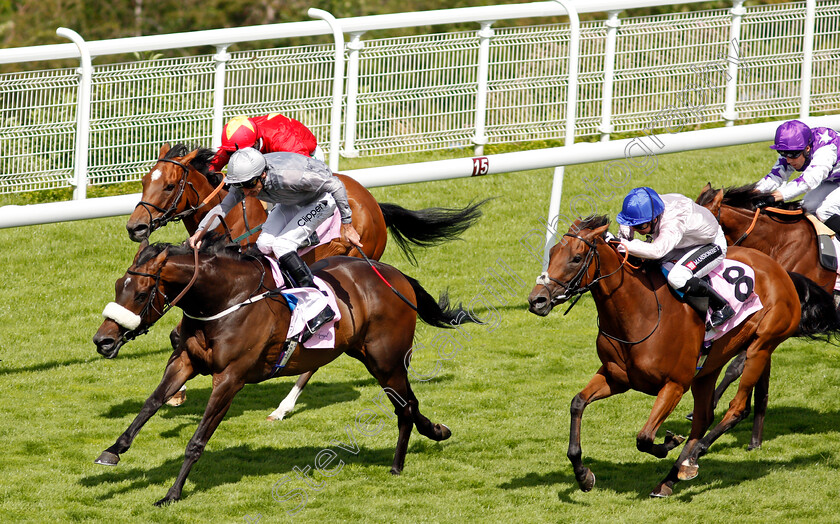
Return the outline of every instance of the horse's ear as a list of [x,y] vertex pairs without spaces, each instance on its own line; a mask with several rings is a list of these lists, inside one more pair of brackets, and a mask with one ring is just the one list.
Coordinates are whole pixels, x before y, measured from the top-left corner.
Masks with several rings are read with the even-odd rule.
[[144,238],[141,242],[137,252],[136,253],[132,265],[135,265],[140,255],[143,251],[143,250],[149,246],[149,243],[148,238]]
[[195,150],[182,157],[181,162],[184,164],[190,164],[195,157],[196,157],[199,152],[199,149],[195,149]]
[[165,158],[165,156],[169,151],[171,148],[170,144],[166,141],[161,147],[158,158]]
[[610,224],[608,223],[591,231],[590,238],[594,238],[603,237],[605,233],[606,233],[608,229]]
[[714,197],[709,203],[703,206],[710,210],[713,214],[717,215],[720,210],[724,196],[724,191],[725,190],[721,189],[716,192]]

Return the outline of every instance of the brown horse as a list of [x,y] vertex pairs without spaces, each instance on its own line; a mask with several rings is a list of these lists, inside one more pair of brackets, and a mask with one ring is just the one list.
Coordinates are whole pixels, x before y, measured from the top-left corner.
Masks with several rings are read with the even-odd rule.
[[[740,325],[712,344],[702,369],[696,372],[704,337],[704,322],[688,305],[676,298],[658,270],[633,267],[603,238],[609,226],[608,217],[598,216],[574,224],[562,241],[551,248],[549,266],[529,296],[530,311],[541,316],[547,315],[553,307],[587,291],[591,292],[597,308],[599,329],[596,346],[602,366],[588,384],[571,402],[571,425],[568,455],[581,491],[588,491],[594,486],[595,476],[583,463],[580,442],[581,421],[584,408],[592,402],[632,389],[657,396],[650,417],[637,436],[636,445],[639,450],[663,458],[683,440],[670,434],[661,445],[654,442],[657,430],[690,387],[694,398],[694,415],[690,434],[677,462],[668,475],[650,495],[661,497],[670,495],[675,481],[692,479],[698,472],[697,460],[715,440],[745,416],[747,398],[754,386],[766,393],[769,381],[771,352],[783,341],[795,333],[800,323],[813,320],[801,317],[797,286],[809,286],[818,290],[817,285],[797,275],[797,285],[772,258],[755,250],[733,247],[726,257],[748,264],[755,270],[754,288],[764,306]],[[743,348],[748,348],[744,371],[737,394],[720,423],[704,436],[713,421],[712,394],[720,369]],[[760,394],[761,402],[756,402],[756,419],[763,417],[766,406],[766,394]],[[762,439],[754,433],[753,441]]]
[[[221,182],[221,174],[209,172],[209,164],[216,153],[210,148],[200,148],[191,151],[185,144],[176,144],[173,148],[165,144],[160,148],[159,159],[142,179],[143,195],[125,226],[130,238],[137,242],[148,238],[153,231],[173,221],[183,220],[188,233],[192,235],[203,218],[228,193],[223,189],[210,199],[213,191]],[[411,246],[428,247],[456,239],[481,217],[480,208],[487,200],[472,204],[460,209],[430,208],[414,211],[394,204],[377,202],[370,192],[353,178],[337,174],[345,186],[355,228],[359,233],[367,256],[378,261],[384,252],[389,230],[408,261],[415,262]],[[258,235],[258,227],[265,221],[267,214],[260,201],[254,198],[247,198],[242,204],[234,208],[225,219],[232,238],[242,238],[243,242],[254,242]],[[337,238],[306,253],[302,258],[309,264],[327,257],[337,255],[360,256],[352,245]],[[313,374],[314,370],[301,376],[290,393],[268,418],[272,420],[279,420],[292,410],[299,395]],[[169,335],[174,349],[177,344],[177,328]],[[127,338],[120,336],[120,344],[141,333],[132,331]],[[224,225],[219,225],[217,231],[222,232]]]
[[[234,396],[247,383],[258,383],[273,377],[295,375],[321,367],[344,353],[361,361],[384,389],[394,405],[399,432],[391,473],[398,474],[402,471],[412,426],[429,439],[441,442],[452,434],[446,426],[433,423],[419,412],[418,401],[409,385],[405,361],[413,343],[417,316],[433,326],[448,328],[472,318],[462,308],[450,308],[445,294],[438,303],[413,279],[384,263],[372,262],[375,268],[408,301],[416,305],[417,312],[387,287],[366,260],[347,257],[333,257],[313,265],[313,271],[335,291],[341,318],[336,324],[335,349],[294,349],[285,367],[278,368],[290,320],[289,306],[281,294],[274,292],[274,281],[265,259],[226,246],[210,237],[203,244],[199,255],[185,247],[166,244],[142,245],[130,268],[117,284],[115,308],[122,308],[123,317],[145,323],[145,315],[156,307],[157,297],[180,297],[177,306],[186,313],[182,322],[181,342],[170,357],[161,382],[126,431],[94,462],[115,466],[141,428],[171,395],[196,374],[212,375],[213,388],[203,417],[187,447],[185,460],[176,481],[158,505],[178,500],[188,473],[226,413]],[[106,321],[95,338],[99,353],[112,357],[114,340]],[[205,319],[242,302],[253,300],[230,314],[214,320]],[[190,288],[193,275],[198,275]]]
[[[755,184],[716,190],[708,183],[695,201],[710,210],[717,218],[729,244],[752,248],[764,252],[779,263],[786,271],[798,273],[815,282],[828,293],[834,293],[837,272],[826,268],[819,262],[819,242],[815,228],[796,203],[786,205],[789,209],[757,208],[754,202],[763,200],[769,193],[756,190]],[[741,376],[746,355],[742,352],[732,361],[715,391],[714,400],[715,408],[727,387]],[[818,339],[822,338],[823,330],[816,333],[798,333],[798,335]],[[839,299],[835,293],[835,303]]]

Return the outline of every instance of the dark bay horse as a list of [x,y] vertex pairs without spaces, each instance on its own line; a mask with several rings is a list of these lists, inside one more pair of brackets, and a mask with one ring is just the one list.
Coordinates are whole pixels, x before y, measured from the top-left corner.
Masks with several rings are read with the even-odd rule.
[[[143,195],[126,225],[130,239],[138,242],[148,238],[153,231],[173,221],[183,220],[188,233],[192,235],[203,218],[228,193],[223,189],[202,206],[221,182],[221,174],[209,172],[209,165],[215,153],[211,148],[199,148],[192,150],[182,143],[171,147],[165,143],[160,150],[158,160],[142,179]],[[345,186],[353,218],[353,225],[360,235],[367,256],[378,261],[384,252],[390,230],[394,240],[409,261],[416,262],[411,246],[428,247],[456,239],[481,217],[481,207],[487,200],[456,209],[434,207],[415,211],[390,203],[378,203],[367,189],[351,177],[337,174]],[[236,239],[264,223],[267,215],[260,201],[254,198],[247,198],[242,204],[235,207],[225,219],[232,238]],[[353,246],[337,238],[304,254],[303,259],[309,264],[327,257],[337,255],[360,256]],[[299,395],[315,370],[301,375],[290,393],[268,418],[272,420],[279,420],[292,410]],[[259,231],[255,231],[242,242],[255,242]],[[174,347],[177,343],[177,328],[170,336]],[[220,225],[216,230],[221,232],[224,226]]]
[[[654,444],[656,432],[690,387],[694,398],[694,415],[690,434],[674,467],[650,495],[660,497],[671,495],[675,481],[693,479],[698,473],[698,460],[713,442],[745,416],[747,400],[754,386],[765,393],[769,382],[771,353],[783,341],[795,333],[801,324],[820,320],[802,317],[797,286],[817,287],[799,275],[796,284],[777,262],[757,250],[733,247],[726,257],[748,264],[755,270],[754,288],[764,307],[712,345],[703,367],[695,373],[704,337],[704,322],[697,313],[673,294],[660,271],[633,267],[603,238],[610,224],[607,217],[597,216],[575,222],[562,241],[551,248],[548,270],[540,276],[529,297],[530,311],[541,316],[548,315],[553,306],[590,291],[597,307],[599,330],[595,346],[602,365],[590,382],[571,402],[571,422],[568,455],[581,491],[589,491],[595,484],[595,475],[583,464],[580,442],[581,422],[584,408],[591,403],[632,389],[656,396],[651,415],[637,436],[636,445],[639,450],[663,459],[683,438],[670,435],[660,444]],[[712,397],[716,379],[722,367],[744,348],[748,349],[744,372],[736,395],[722,421],[706,434],[713,421]],[[766,407],[766,394],[760,394],[755,406],[756,418],[763,417]],[[751,437],[760,441],[761,434]]]
[[[344,353],[361,361],[384,389],[395,408],[399,432],[391,473],[399,474],[403,469],[410,434],[415,425],[420,434],[438,442],[449,438],[452,432],[444,425],[431,423],[421,412],[408,380],[405,359],[412,346],[417,317],[430,324],[444,329],[472,319],[464,309],[450,307],[445,294],[437,303],[416,281],[384,263],[371,262],[390,284],[417,307],[417,312],[388,288],[365,260],[347,257],[333,257],[317,263],[311,269],[336,292],[341,319],[336,323],[335,349],[295,349],[285,368],[276,369],[290,321],[290,308],[281,294],[272,293],[216,320],[200,320],[274,289],[273,277],[265,259],[241,252],[210,237],[203,243],[197,259],[189,247],[164,244],[142,245],[126,274],[118,282],[115,302],[127,318],[135,318],[143,325],[146,313],[153,309],[158,296],[165,303],[187,290],[177,305],[186,313],[182,322],[181,341],[169,359],[162,380],[128,428],[95,462],[115,466],[146,422],[186,381],[198,374],[212,375],[212,391],[203,417],[188,444],[184,463],[172,487],[158,505],[179,500],[186,478],[238,392],[247,383],[258,383],[273,377],[295,375],[321,367]],[[95,338],[99,353],[107,357],[117,350],[106,321]],[[194,274],[198,276],[192,286],[188,287]]]
[[[695,201],[710,210],[717,218],[729,244],[752,248],[764,252],[779,263],[786,271],[798,273],[813,281],[828,293],[833,294],[837,273],[824,267],[819,260],[819,242],[815,228],[796,203],[784,205],[789,209],[757,208],[755,203],[770,194],[756,190],[754,184],[715,190],[708,183]],[[733,360],[715,391],[714,402],[716,407],[725,389],[741,375],[746,355],[742,353]],[[798,333],[798,335],[818,339],[825,339],[825,330],[820,330],[816,333]]]

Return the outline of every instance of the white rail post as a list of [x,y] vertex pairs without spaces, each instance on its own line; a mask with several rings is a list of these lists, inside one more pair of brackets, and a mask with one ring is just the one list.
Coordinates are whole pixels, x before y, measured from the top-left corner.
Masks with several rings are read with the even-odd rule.
[[479,41],[477,80],[477,87],[475,109],[475,134],[471,141],[475,144],[475,156],[482,156],[484,153],[484,146],[488,141],[486,134],[486,120],[489,72],[490,40],[494,33],[491,26],[495,21],[484,21],[480,23],[481,27],[477,34]]
[[56,30],[56,34],[72,41],[78,48],[80,55],[80,82],[77,97],[77,127],[75,141],[74,184],[73,200],[82,200],[86,198],[88,155],[90,132],[90,118],[92,71],[92,62],[88,47],[83,38],[76,32],[68,28],[61,27]]
[[800,118],[807,118],[810,113],[810,97],[811,87],[814,38],[816,18],[816,0],[806,0],[806,15],[804,23],[803,54],[801,73],[800,110]]
[[[725,106],[722,116],[727,127],[733,126],[738,114],[735,108],[737,100],[738,72],[740,64],[742,46],[740,44],[741,24],[743,16],[747,13],[743,5],[745,0],[734,0],[732,9],[730,11],[731,16],[730,35],[730,39],[726,46],[724,57],[727,61],[728,74],[725,90]],[[730,56],[730,47],[736,47],[737,56]]]
[[610,135],[613,131],[613,127],[611,123],[615,69],[617,30],[622,21],[618,18],[620,11],[608,11],[608,17],[604,22],[607,29],[604,56],[604,81],[602,93],[602,122],[599,128],[601,134],[600,141],[610,141]]
[[214,86],[212,132],[211,143],[213,147],[217,147],[221,145],[221,136],[224,123],[224,111],[225,103],[224,92],[226,84],[226,62],[230,60],[231,56],[227,51],[229,44],[216,46],[217,53],[212,57],[215,63],[214,80]]
[[364,47],[364,42],[360,39],[364,32],[352,32],[350,40],[347,45],[348,53],[347,82],[346,94],[347,92],[345,120],[344,157],[353,158],[360,156],[355,146],[356,126],[358,103],[360,61],[359,54],[360,50]]
[[308,11],[309,16],[326,21],[329,25],[333,33],[335,44],[335,54],[333,88],[333,100],[331,114],[329,166],[333,172],[337,172],[339,168],[341,124],[344,68],[344,38],[340,24],[333,15],[323,10],[311,7]]
[[[569,67],[569,77],[567,87],[566,134],[563,147],[571,147],[574,142],[578,79],[580,26],[579,17],[576,9],[570,0],[554,0],[566,9],[570,22]],[[549,206],[548,223],[543,259],[543,270],[547,270],[549,259],[549,252],[552,246],[551,241],[554,236],[550,226],[559,227],[559,214],[564,172],[564,166],[555,167]]]

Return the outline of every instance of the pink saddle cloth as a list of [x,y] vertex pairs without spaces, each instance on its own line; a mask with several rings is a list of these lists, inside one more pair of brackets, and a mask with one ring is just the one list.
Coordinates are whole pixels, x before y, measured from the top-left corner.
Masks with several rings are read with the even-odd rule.
[[[294,338],[301,333],[305,327],[306,323],[317,315],[328,305],[332,308],[336,317],[322,326],[313,336],[303,343],[304,347],[310,349],[330,349],[335,347],[335,324],[341,317],[334,291],[323,280],[316,276],[314,281],[318,289],[312,288],[293,288],[283,289],[283,294],[293,296],[296,300],[296,304],[292,311],[292,315],[286,339]],[[274,257],[266,257],[270,264],[275,283],[278,287],[282,288],[286,285],[278,264]]]
[[316,247],[328,243],[334,239],[340,237],[341,218],[338,209],[336,209],[331,217],[320,224],[316,229],[316,233],[320,242],[317,245],[304,248],[298,251],[302,256]]
[[[713,289],[719,293],[729,304],[735,312],[734,316],[717,328],[713,328],[705,333],[704,342],[708,344],[722,337],[731,330],[741,324],[751,315],[763,307],[759,297],[754,291],[755,279],[755,274],[753,269],[747,265],[733,260],[725,259],[723,263],[716,267],[708,276]],[[674,266],[672,262],[663,263],[663,269],[669,270]],[[707,312],[706,318],[707,324],[710,318],[710,312]]]

